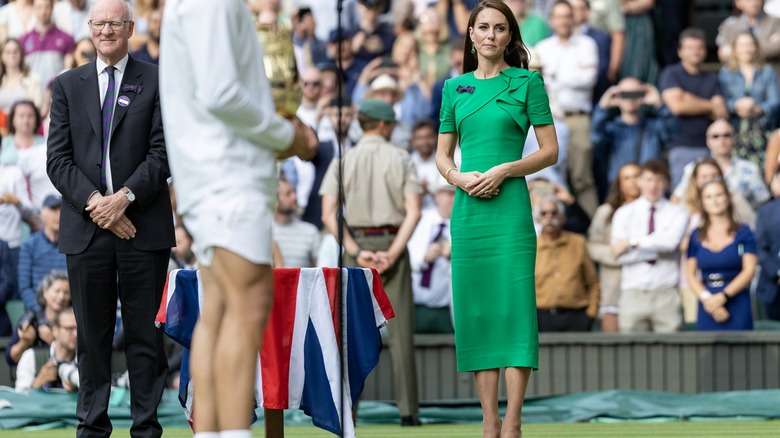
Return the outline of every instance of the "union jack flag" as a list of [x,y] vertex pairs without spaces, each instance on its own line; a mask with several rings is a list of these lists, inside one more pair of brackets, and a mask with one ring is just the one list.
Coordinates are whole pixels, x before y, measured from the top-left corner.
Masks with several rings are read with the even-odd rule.
[[[273,409],[300,409],[310,416],[314,425],[338,435],[354,436],[352,408],[363,389],[365,380],[378,361],[382,343],[378,329],[395,315],[376,270],[363,268],[342,268],[342,296],[344,305],[340,313],[337,290],[338,268],[275,268],[274,273],[275,301],[259,354],[256,388],[257,406]],[[194,389],[189,374],[188,359],[192,335],[203,301],[199,271],[174,269],[169,275],[156,320],[168,336],[185,347],[180,374],[179,399],[189,422],[193,420],[192,394]],[[345,318],[346,342],[342,342],[342,318]],[[346,358],[343,380],[341,376],[342,358]]]

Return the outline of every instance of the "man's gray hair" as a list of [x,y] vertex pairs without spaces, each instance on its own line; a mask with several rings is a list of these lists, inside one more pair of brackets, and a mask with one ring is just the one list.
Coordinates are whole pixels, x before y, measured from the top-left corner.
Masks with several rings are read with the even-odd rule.
[[[124,3],[126,11],[124,15],[124,19],[128,21],[133,21],[133,12],[129,1],[125,0],[118,0]],[[107,1],[118,1],[116,0],[97,0],[90,6],[89,16],[92,20],[93,12],[95,7],[102,2]]]
[[535,218],[539,217],[542,209],[542,205],[547,202],[553,203],[556,207],[557,212],[559,216],[565,215],[565,205],[560,199],[553,195],[545,195],[534,205],[533,212],[533,217]]

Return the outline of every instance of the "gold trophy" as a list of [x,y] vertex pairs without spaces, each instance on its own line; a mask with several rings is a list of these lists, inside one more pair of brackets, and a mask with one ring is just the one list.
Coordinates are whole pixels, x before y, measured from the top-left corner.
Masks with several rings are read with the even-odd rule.
[[292,29],[290,25],[273,23],[273,25],[258,23],[257,31],[259,39],[263,46],[264,54],[264,68],[272,89],[272,96],[275,103],[277,113],[289,119],[294,118],[302,98],[302,93],[299,81],[298,71],[294,53],[292,38]]

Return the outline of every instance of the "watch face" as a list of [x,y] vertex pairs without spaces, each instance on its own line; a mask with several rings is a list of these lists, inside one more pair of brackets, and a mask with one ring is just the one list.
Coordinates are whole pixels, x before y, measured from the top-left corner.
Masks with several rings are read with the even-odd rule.
[[130,202],[134,202],[135,198],[135,197],[134,193],[130,192],[126,194],[128,199]]

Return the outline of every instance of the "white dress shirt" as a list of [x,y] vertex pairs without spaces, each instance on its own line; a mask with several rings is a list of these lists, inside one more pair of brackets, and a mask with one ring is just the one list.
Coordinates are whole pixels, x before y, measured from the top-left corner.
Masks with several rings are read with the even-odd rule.
[[422,209],[427,210],[432,208],[436,208],[432,193],[430,193],[436,187],[440,184],[446,183],[443,179],[436,166],[433,153],[426,162],[425,162],[417,151],[413,151],[411,154],[411,159],[414,163],[417,171],[417,175],[419,180],[426,183],[426,186],[429,193],[425,193],[422,197]]
[[632,248],[617,258],[617,262],[622,265],[621,278],[621,290],[647,290],[678,286],[679,281],[680,261],[679,246],[688,225],[688,212],[682,207],[663,198],[655,203],[654,222],[654,233],[648,234],[651,204],[647,199],[641,197],[636,200],[619,208],[615,213],[612,222],[612,231],[611,240],[613,244],[618,240],[627,240],[637,242],[637,247]]
[[[527,182],[537,179],[544,179],[564,187],[567,185],[565,164],[568,158],[568,146],[570,135],[570,130],[564,121],[560,119],[554,118],[554,126],[558,143],[558,159],[557,163],[551,166],[547,167],[525,177]],[[523,149],[522,157],[525,158],[540,150],[539,145],[533,126],[529,126],[528,134]]]
[[235,193],[250,191],[263,193],[270,200],[277,198],[276,153],[289,147],[294,137],[293,125],[276,113],[263,63],[263,50],[257,38],[255,23],[243,0],[168,0],[164,11],[161,42],[160,77],[161,101],[169,163],[177,190],[177,205],[180,213],[187,212],[204,199],[228,191]]
[[43,143],[32,147],[18,150],[18,157],[17,164],[28,184],[32,207],[36,210],[41,210],[44,199],[49,195],[59,195],[59,193],[52,183],[46,171],[47,155],[47,148],[45,143]]
[[4,164],[0,166],[0,194],[11,193],[19,199],[20,203],[18,207],[10,203],[4,203],[0,204],[0,239],[5,240],[8,244],[9,248],[14,249],[20,246],[22,238],[22,218],[33,213],[32,207],[29,198],[27,186],[23,174],[17,165]]
[[[98,57],[96,61],[101,109],[102,109],[109,80],[107,71],[105,70],[108,65]],[[114,91],[114,113],[116,110],[116,103],[120,90],[123,78],[128,61],[129,56],[126,54],[122,59],[115,64],[114,77],[115,82]],[[107,187],[106,194],[113,194],[113,184],[110,159],[106,158],[106,181]],[[106,154],[110,158],[111,143],[109,138]],[[113,116],[111,122],[110,133],[113,126]]]
[[556,34],[539,42],[535,48],[542,66],[542,71],[546,85],[549,91],[556,95],[558,104],[564,112],[579,111],[590,113],[592,108],[592,94],[597,81],[598,51],[595,41],[588,36],[573,34],[567,43],[562,43]]
[[433,208],[423,212],[420,220],[407,245],[409,253],[412,275],[413,296],[415,304],[435,308],[448,307],[451,302],[452,291],[451,282],[451,263],[449,259],[444,257],[439,257],[433,262],[429,287],[422,286],[421,282],[423,271],[431,266],[423,259],[439,229],[441,223],[445,224],[442,235],[440,240],[450,241],[449,220],[442,218],[437,209]]

